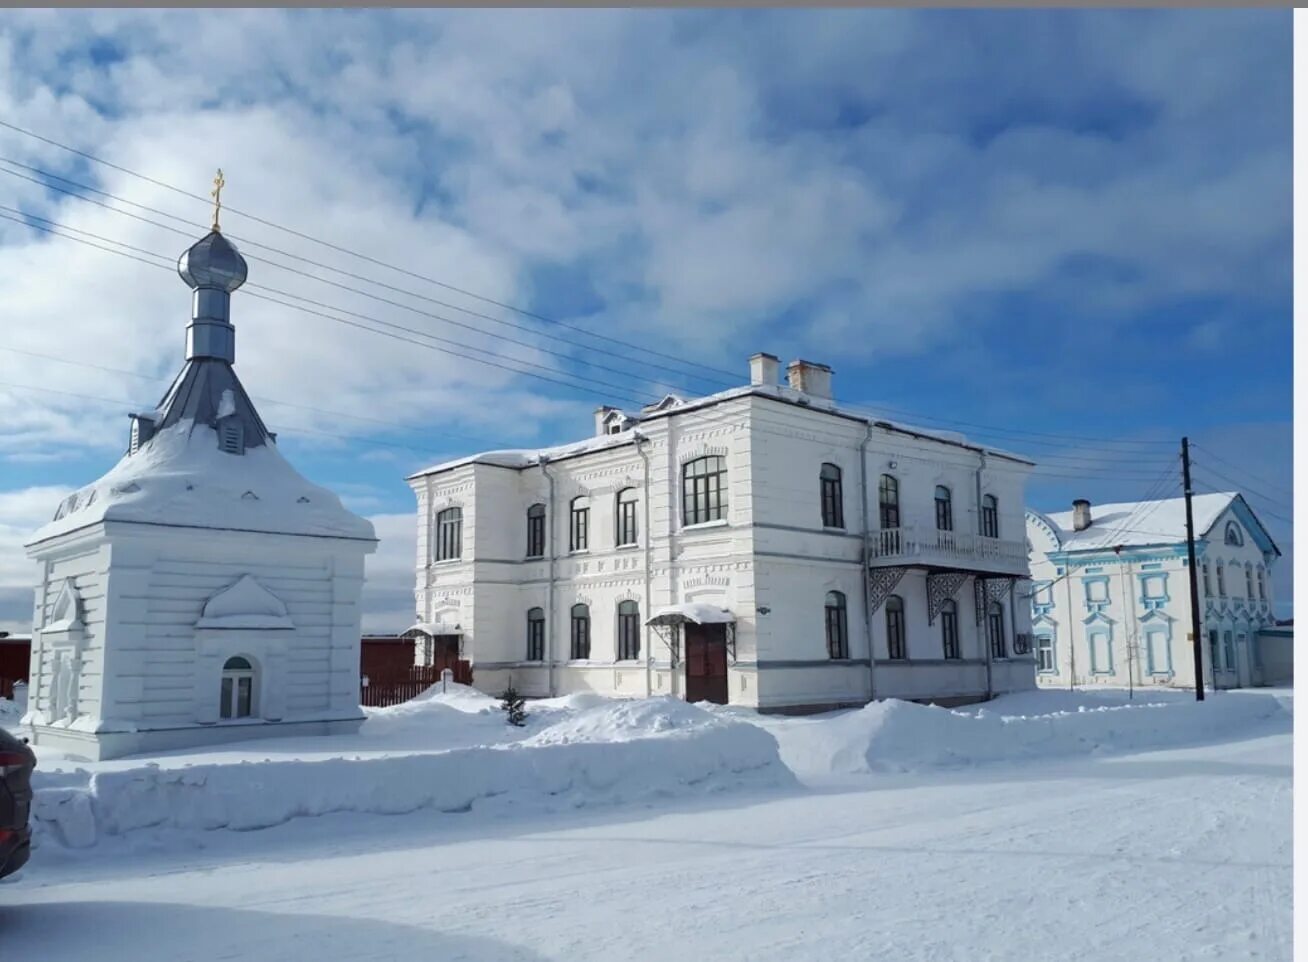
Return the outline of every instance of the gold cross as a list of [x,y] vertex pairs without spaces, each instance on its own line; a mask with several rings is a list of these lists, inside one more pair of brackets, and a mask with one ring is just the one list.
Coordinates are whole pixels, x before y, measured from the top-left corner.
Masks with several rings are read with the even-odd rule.
[[214,216],[212,228],[215,231],[220,231],[219,222],[219,215],[221,207],[221,201],[220,197],[223,186],[225,186],[222,170],[219,168],[213,182],[215,186],[211,194],[214,199]]

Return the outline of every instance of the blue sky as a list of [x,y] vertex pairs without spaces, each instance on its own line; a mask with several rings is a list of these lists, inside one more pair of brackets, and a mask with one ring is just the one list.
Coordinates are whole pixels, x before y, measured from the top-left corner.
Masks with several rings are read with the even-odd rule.
[[[296,466],[375,519],[385,545],[370,573],[369,625],[400,628],[411,606],[412,498],[401,478],[417,466],[481,447],[545,445],[587,434],[596,404],[633,402],[595,380],[627,386],[628,396],[708,392],[745,378],[745,358],[758,349],[832,363],[837,397],[929,427],[950,427],[1042,462],[1028,502],[1055,511],[1079,495],[1099,501],[1139,499],[1170,466],[1181,434],[1197,439],[1200,486],[1231,488],[1234,474],[1286,554],[1275,582],[1289,601],[1291,445],[1291,20],[1289,11],[11,11],[0,14],[0,118],[202,196],[217,165],[226,171],[227,230],[251,261],[251,282],[509,356],[576,387],[548,384],[237,294],[238,369],[252,394],[301,406],[262,405]],[[128,410],[152,403],[180,363],[188,294],[168,272],[0,220],[0,271],[9,351],[0,351],[2,433],[0,622],[22,625],[35,575],[16,547],[68,489],[98,477],[122,451]],[[173,258],[201,228],[173,233],[4,174],[0,203]],[[0,128],[0,154],[201,225],[208,213],[201,202]],[[257,243],[392,285],[390,290],[306,268],[397,302],[391,305],[273,266],[292,262]],[[680,359],[652,358],[441,287],[432,280]],[[241,210],[426,277],[391,272],[235,214]],[[659,371],[585,347],[636,355],[682,372]]]

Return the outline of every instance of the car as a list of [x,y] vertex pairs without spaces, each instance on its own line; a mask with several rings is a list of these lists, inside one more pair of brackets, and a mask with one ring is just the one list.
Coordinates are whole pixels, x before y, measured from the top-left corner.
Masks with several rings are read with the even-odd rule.
[[29,860],[31,845],[30,814],[32,799],[31,775],[36,765],[36,756],[25,742],[0,729],[0,879],[19,870]]

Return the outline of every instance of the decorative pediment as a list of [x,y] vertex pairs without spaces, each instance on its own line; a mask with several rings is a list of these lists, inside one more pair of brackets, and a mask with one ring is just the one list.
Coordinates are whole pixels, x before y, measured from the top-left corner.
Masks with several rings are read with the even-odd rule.
[[869,610],[875,613],[894,590],[908,569],[902,566],[894,567],[879,567],[870,569],[868,573],[869,585]]
[[975,577],[974,582],[974,600],[976,624],[979,626],[983,623],[985,614],[992,602],[1003,601],[1005,597],[1011,590],[1016,579],[1008,577]]
[[928,609],[928,623],[932,625],[940,612],[945,601],[953,598],[969,576],[962,572],[944,572],[937,574],[928,574],[927,579]]
[[39,630],[44,633],[65,632],[81,630],[83,626],[82,621],[83,603],[71,577],[62,581],[46,622]]
[[283,602],[251,576],[247,574],[240,577],[236,582],[213,595],[205,604],[200,618],[196,624],[196,628],[227,629],[293,629],[294,625]]
[[1095,611],[1083,620],[1083,624],[1089,626],[1099,624],[1111,627],[1116,624],[1115,620],[1100,611]]
[[1177,620],[1173,617],[1161,609],[1153,609],[1139,619],[1141,624],[1148,624],[1161,623],[1169,625]]

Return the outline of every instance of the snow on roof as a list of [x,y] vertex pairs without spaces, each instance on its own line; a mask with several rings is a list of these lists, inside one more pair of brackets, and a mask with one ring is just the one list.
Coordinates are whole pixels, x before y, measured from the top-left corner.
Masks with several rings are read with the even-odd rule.
[[40,528],[26,544],[30,546],[98,522],[119,521],[216,529],[375,540],[373,524],[346,509],[335,494],[304,479],[270,443],[247,449],[240,457],[221,451],[213,428],[184,421],[157,433],[133,455],[126,455],[101,479],[69,496],[60,506],[55,519]]
[[[834,401],[815,397],[783,385],[744,385],[686,401],[669,394],[663,401],[645,407],[639,415],[628,420],[634,426],[617,434],[596,436],[577,442],[541,449],[510,449],[489,451],[435,464],[410,475],[409,479],[446,471],[474,463],[521,469],[539,464],[542,458],[552,460],[629,444],[640,424],[674,414],[682,414],[726,401],[749,396],[768,397],[861,421],[882,424],[893,430],[909,433],[940,442],[984,451],[988,454],[1028,464],[1034,463],[1024,456],[986,445],[972,444],[963,434],[935,429],[928,429],[880,418],[872,419],[860,413],[842,411]],[[667,404],[668,399],[674,399],[677,403]]]
[[685,602],[657,608],[646,624],[674,624],[689,621],[698,624],[723,624],[736,622],[735,616],[728,610],[719,606],[706,603]]
[[[1062,550],[1078,550],[1178,543],[1186,539],[1185,498],[1180,497],[1154,502],[1131,502],[1091,505],[1092,524],[1083,531],[1074,531],[1072,510],[1043,515],[1055,528],[1062,543]],[[1194,525],[1197,536],[1204,535],[1238,495],[1231,492],[1194,495],[1193,500]]]

